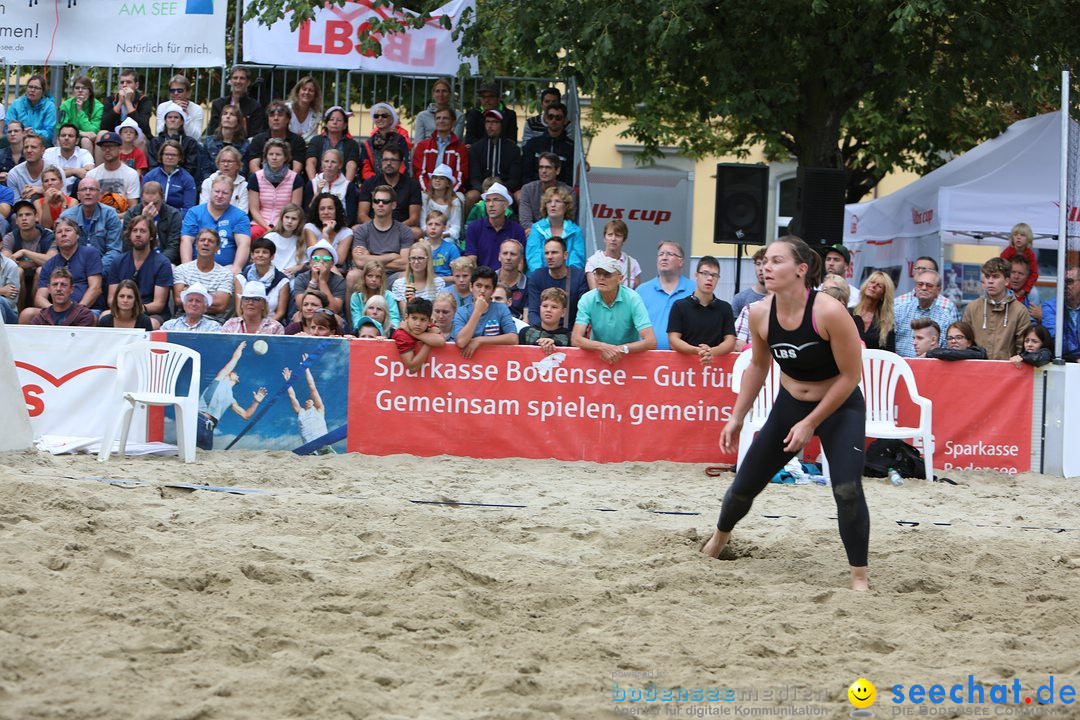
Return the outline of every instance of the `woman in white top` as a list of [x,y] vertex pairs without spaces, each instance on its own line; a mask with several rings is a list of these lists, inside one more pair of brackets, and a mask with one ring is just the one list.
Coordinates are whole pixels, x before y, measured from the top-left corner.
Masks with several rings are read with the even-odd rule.
[[273,260],[273,266],[290,277],[302,271],[307,266],[307,258],[306,253],[307,245],[302,236],[301,229],[304,217],[303,208],[299,205],[290,203],[284,207],[279,215],[277,223],[271,232],[267,233],[264,237],[274,243],[276,249]]
[[454,242],[458,244],[462,228],[464,197],[461,193],[455,193],[452,189],[454,178],[452,169],[445,164],[439,164],[430,175],[428,191],[423,194],[422,208],[419,227],[426,228],[426,219],[429,211],[434,210],[440,211],[447,216],[446,228],[443,234]]
[[322,98],[321,89],[315,78],[310,75],[306,75],[298,80],[291,90],[286,102],[292,113],[289,128],[292,132],[303,137],[306,142],[310,142],[318,133],[319,120],[322,114]]
[[417,296],[433,302],[436,295],[445,290],[445,281],[434,273],[431,247],[425,240],[419,240],[410,247],[408,257],[408,268],[402,276],[395,280],[391,288],[391,292],[398,304],[400,316],[404,318],[406,304]]
[[344,207],[339,199],[333,194],[325,192],[316,196],[309,207],[307,224],[303,228],[304,243],[309,247],[321,240],[325,240],[335,248],[339,258],[349,257],[352,240],[352,230],[346,222]]
[[593,273],[601,258],[605,256],[615,259],[619,264],[623,274],[622,284],[632,289],[636,288],[640,282],[641,268],[637,260],[622,250],[628,236],[628,229],[625,223],[619,219],[613,219],[604,226],[604,249],[596,251],[588,260],[585,267],[587,280],[591,289],[595,289],[596,283]]
[[200,203],[204,204],[210,201],[212,187],[216,179],[220,177],[227,177],[232,181],[233,187],[230,203],[245,212],[249,212],[248,181],[240,173],[242,161],[242,154],[233,146],[224,146],[218,153],[216,159],[217,171],[213,173],[203,181],[200,193]]

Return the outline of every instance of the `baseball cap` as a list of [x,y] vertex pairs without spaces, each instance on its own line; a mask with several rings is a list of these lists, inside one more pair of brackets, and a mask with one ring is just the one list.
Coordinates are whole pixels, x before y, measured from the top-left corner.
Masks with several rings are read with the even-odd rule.
[[117,132],[104,132],[96,144],[99,146],[111,144],[122,145],[122,140]]
[[485,112],[482,117],[486,118],[491,117],[501,121],[503,120],[503,116],[501,112],[497,110],[492,109]]
[[622,274],[622,269],[617,259],[603,255],[594,265],[594,270],[601,270],[611,274]]
[[829,246],[826,249],[826,254],[831,251],[835,251],[844,257],[846,263],[851,263],[851,254],[849,250],[841,244],[837,243]]
[[321,240],[316,243],[307,249],[307,257],[310,260],[317,250],[321,250],[328,251],[333,259],[333,264],[337,264],[339,259],[335,248],[326,240]]

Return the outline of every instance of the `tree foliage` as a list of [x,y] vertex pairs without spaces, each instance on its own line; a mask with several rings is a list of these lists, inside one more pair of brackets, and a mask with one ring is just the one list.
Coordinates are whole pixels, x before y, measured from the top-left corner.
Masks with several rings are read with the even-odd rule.
[[[484,75],[574,75],[582,92],[593,97],[593,123],[629,118],[628,134],[655,157],[662,146],[675,145],[690,157],[744,153],[761,143],[771,158],[794,157],[805,166],[846,168],[849,172],[849,199],[858,199],[892,169],[929,170],[981,140],[999,132],[1012,120],[1056,108],[1061,63],[1075,59],[1080,42],[1069,31],[1078,0],[1047,0],[1022,4],[1011,0],[974,0],[961,4],[932,0],[665,0],[478,0],[477,19],[465,29],[465,49],[478,55]],[[305,0],[256,0],[247,12],[267,19],[287,8],[305,14],[316,3]],[[413,10],[430,11],[439,1]]]

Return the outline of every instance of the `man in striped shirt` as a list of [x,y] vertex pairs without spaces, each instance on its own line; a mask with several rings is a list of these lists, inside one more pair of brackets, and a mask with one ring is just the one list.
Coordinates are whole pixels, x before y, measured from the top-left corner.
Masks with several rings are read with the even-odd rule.
[[[915,275],[915,293],[899,296],[894,302],[894,308],[896,335],[896,352],[903,357],[914,357],[912,320],[918,318],[927,318],[936,322],[943,330],[961,318],[955,303],[941,295],[941,278],[937,272],[928,270]],[[939,339],[939,346],[944,347],[944,332]]]

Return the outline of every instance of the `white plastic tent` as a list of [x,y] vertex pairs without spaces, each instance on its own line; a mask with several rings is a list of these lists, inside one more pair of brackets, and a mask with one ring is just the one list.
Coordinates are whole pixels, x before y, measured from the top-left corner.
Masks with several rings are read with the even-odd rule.
[[[1008,233],[1017,222],[1026,222],[1032,227],[1038,247],[1054,248],[1059,245],[1052,238],[1058,234],[1061,138],[1061,117],[1058,111],[1015,122],[998,137],[985,142],[907,186],[889,195],[868,202],[846,205],[844,245],[873,241],[936,237],[944,242],[1005,244]],[[1071,241],[1080,238],[1080,184],[1074,176],[1070,189],[1067,234]],[[1070,119],[1069,143],[1070,173],[1075,175],[1080,167],[1080,125]]]

